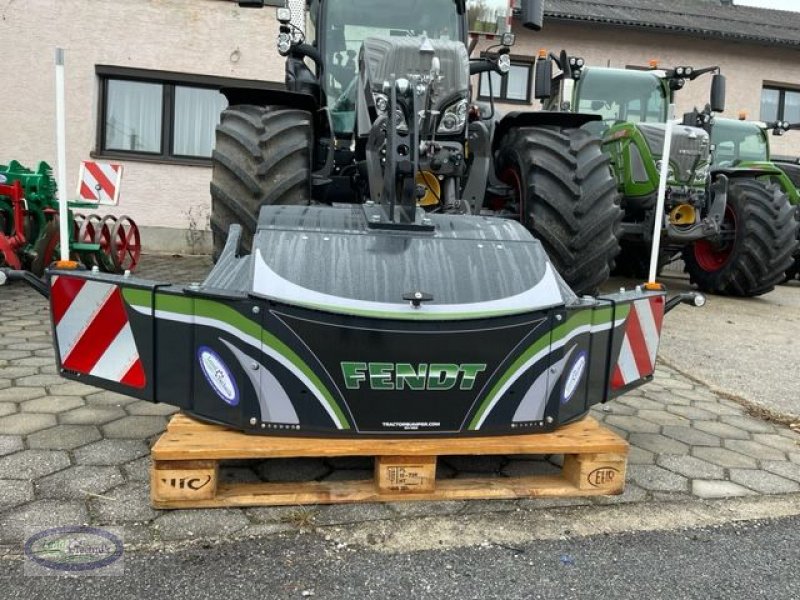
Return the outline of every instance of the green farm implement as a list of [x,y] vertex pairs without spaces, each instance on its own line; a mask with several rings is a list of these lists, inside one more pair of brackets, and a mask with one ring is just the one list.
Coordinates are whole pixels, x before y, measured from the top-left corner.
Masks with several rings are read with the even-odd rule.
[[[59,213],[56,185],[50,166],[41,161],[35,170],[25,168],[18,161],[12,161],[7,165],[0,165],[0,266],[29,270],[40,277],[49,265],[58,259],[60,246]],[[97,204],[85,202],[69,202],[68,211],[70,256],[90,268],[96,267],[103,272],[119,273],[136,270],[141,250],[140,234],[135,222],[128,217],[102,216],[77,211],[97,209]]]

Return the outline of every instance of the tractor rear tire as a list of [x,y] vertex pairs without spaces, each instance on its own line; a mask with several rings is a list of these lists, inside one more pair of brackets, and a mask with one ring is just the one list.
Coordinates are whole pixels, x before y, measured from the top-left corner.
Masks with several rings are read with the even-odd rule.
[[570,287],[579,295],[594,294],[609,277],[620,248],[620,225],[623,214],[609,160],[602,151],[600,138],[584,129],[539,126],[519,128],[508,134],[500,143],[496,158],[499,178],[514,189],[527,227],[542,244],[554,266]]
[[244,254],[250,253],[261,207],[267,205],[308,205],[311,197],[311,155],[313,143],[313,130],[311,113],[302,110],[269,106],[239,105],[229,107],[222,113],[221,121],[216,130],[216,145],[212,157],[213,169],[211,187],[212,211],[210,220],[214,249],[214,260],[218,259],[225,245],[230,225],[236,223],[243,227],[239,250]]
[[761,295],[774,289],[775,285],[782,282],[793,262],[796,245],[798,223],[795,218],[794,209],[789,203],[786,195],[775,184],[765,184],[755,179],[743,178],[731,180],[723,223],[723,233],[727,230],[730,239],[717,242],[710,240],[700,240],[686,247],[683,252],[685,267],[691,281],[704,291],[716,294],[747,297]]
[[791,281],[796,279],[800,279],[800,205],[794,205],[795,213],[795,217],[798,222],[798,246],[795,250],[794,255],[794,261],[787,271],[785,281]]

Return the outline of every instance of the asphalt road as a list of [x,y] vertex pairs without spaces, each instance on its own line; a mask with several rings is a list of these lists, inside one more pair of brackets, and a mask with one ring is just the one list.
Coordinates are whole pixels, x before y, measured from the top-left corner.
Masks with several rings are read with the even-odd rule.
[[[738,397],[800,422],[800,281],[777,286],[771,293],[754,298],[737,298],[709,295],[707,305],[699,310],[681,305],[669,314],[664,325],[659,356],[671,366],[703,382],[714,390]],[[662,279],[671,293],[693,289],[685,277],[671,273]],[[634,281],[614,279],[610,288],[634,285]]]
[[346,547],[310,533],[219,546],[199,547],[177,553],[144,553],[125,557],[125,576],[70,579],[55,577],[25,577],[19,573],[19,565],[0,560],[0,583],[4,600],[70,597],[87,598],[251,599],[315,598],[336,600],[369,598],[550,599],[610,598],[621,599],[795,599],[800,597],[800,516],[770,521],[754,521],[711,528],[532,541],[512,546],[488,545],[392,554],[364,547]]

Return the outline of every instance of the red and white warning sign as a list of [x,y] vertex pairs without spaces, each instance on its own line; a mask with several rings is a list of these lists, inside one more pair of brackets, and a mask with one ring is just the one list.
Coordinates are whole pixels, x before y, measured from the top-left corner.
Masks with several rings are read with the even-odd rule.
[[114,285],[68,276],[58,276],[53,279],[51,287],[51,304],[56,340],[62,366],[71,371],[115,382],[138,389],[145,388],[146,377],[126,311],[120,288]]
[[636,381],[653,374],[664,314],[664,296],[656,296],[648,299],[638,300],[633,303],[625,326],[625,333],[618,361],[613,371],[611,385],[612,389],[618,390]]
[[82,161],[80,171],[78,195],[82,201],[104,205],[117,205],[119,201],[119,196],[123,171],[123,165],[90,161]]

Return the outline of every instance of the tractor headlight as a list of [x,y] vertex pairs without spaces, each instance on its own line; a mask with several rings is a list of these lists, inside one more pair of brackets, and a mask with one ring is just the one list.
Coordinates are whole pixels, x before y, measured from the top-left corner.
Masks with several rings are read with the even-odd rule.
[[289,52],[291,48],[291,39],[289,33],[280,33],[278,36],[277,45],[278,51],[281,56],[286,56]]
[[[668,172],[667,177],[667,181],[676,181],[675,176],[673,165],[669,163],[667,171]],[[660,175],[662,167],[662,160],[657,160],[656,167],[659,174]]]
[[389,102],[388,98],[385,94],[377,93],[374,96],[374,101],[376,109],[379,114],[386,114],[388,108]]
[[465,98],[452,104],[445,109],[441,117],[437,133],[442,134],[449,134],[461,132],[466,124],[467,116],[468,102]]
[[708,164],[706,164],[696,170],[694,177],[694,182],[698,184],[705,182],[709,174],[710,168]]

